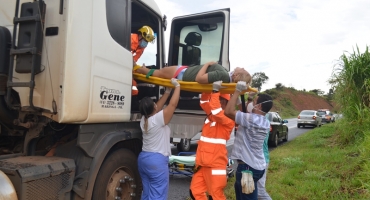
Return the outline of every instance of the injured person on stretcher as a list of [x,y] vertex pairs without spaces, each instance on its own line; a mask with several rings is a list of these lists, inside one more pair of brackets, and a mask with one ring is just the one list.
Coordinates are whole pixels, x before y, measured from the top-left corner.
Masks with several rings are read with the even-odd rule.
[[212,83],[216,81],[221,81],[224,83],[235,83],[239,81],[244,81],[250,85],[252,78],[248,71],[242,68],[238,67],[233,71],[229,73],[224,67],[215,62],[209,62],[203,65],[184,66],[178,65],[180,66],[173,66],[165,67],[159,70],[151,69],[146,68],[145,65],[136,69],[135,72],[146,75],[150,75],[154,77],[157,77],[166,79],[177,78],[178,80],[192,82],[196,81],[200,84]]

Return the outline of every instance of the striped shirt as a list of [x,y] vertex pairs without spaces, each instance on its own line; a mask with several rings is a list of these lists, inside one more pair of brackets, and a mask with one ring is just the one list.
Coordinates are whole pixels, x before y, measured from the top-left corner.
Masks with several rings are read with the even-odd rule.
[[239,124],[239,126],[235,138],[232,152],[231,159],[236,159],[241,160],[253,168],[257,170],[265,170],[266,164],[263,149],[263,144],[267,134],[270,124],[268,120],[262,115],[251,113],[245,113],[237,111],[235,118],[235,123]]

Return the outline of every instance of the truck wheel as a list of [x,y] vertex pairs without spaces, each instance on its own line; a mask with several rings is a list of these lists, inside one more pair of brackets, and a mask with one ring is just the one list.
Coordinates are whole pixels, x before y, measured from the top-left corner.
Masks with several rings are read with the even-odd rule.
[[94,187],[93,194],[93,200],[100,200],[123,199],[140,199],[142,191],[142,184],[138,169],[137,162],[137,157],[130,151],[126,149],[120,149],[113,152],[106,158],[101,167],[97,176]]
[[181,142],[176,145],[177,147],[178,152],[188,152],[190,151],[190,147],[191,139],[182,139],[179,141]]

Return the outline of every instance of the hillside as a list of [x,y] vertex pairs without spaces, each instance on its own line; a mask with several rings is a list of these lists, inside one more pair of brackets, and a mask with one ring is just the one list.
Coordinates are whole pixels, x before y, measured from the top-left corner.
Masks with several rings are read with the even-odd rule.
[[274,105],[271,111],[278,111],[282,117],[286,118],[289,117],[294,117],[298,115],[301,110],[310,109],[315,110],[325,108],[335,112],[333,104],[329,102],[323,97],[310,92],[298,91],[294,89],[290,88],[280,88],[279,90],[274,88],[275,89],[270,89],[263,92],[272,96],[274,101]]

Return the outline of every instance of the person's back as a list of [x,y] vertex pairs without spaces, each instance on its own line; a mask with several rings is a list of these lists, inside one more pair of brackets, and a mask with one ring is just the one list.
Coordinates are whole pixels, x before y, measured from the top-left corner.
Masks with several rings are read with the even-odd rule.
[[[165,156],[170,156],[171,154],[170,141],[170,135],[171,131],[169,127],[167,126],[166,125],[164,121],[163,110],[162,110],[147,119],[148,120],[147,131],[143,136],[143,144],[142,151],[151,152],[157,152],[162,154]],[[144,126],[145,122],[144,116],[143,116],[140,123],[142,130],[144,130]]]
[[196,154],[196,167],[198,170],[193,176],[190,187],[191,193],[194,199],[202,199],[206,198],[206,191],[214,199],[225,199],[224,191],[223,191],[227,183],[226,172],[227,162],[228,164],[227,154],[226,141],[229,140],[231,132],[234,126],[234,121],[226,117],[223,110],[230,98],[230,94],[221,94],[218,92],[221,87],[222,81],[217,81],[213,83],[213,93],[211,94],[202,93],[200,104],[201,108],[205,111],[207,117],[205,120]]
[[254,199],[257,200],[258,189],[257,185],[257,181],[262,177],[265,172],[266,163],[263,151],[263,144],[267,134],[267,132],[270,127],[269,121],[265,118],[265,114],[269,112],[273,105],[271,96],[264,94],[259,94],[255,101],[257,104],[252,107],[251,113],[244,113],[240,111],[235,111],[236,103],[241,92],[250,86],[243,81],[239,81],[236,86],[236,89],[231,99],[225,109],[225,115],[231,119],[235,119],[235,121],[239,126],[235,138],[231,158],[237,160],[238,164],[236,172],[236,180],[234,185],[236,200]]
[[180,94],[180,85],[174,78],[171,81],[175,88],[171,99],[166,107],[162,110],[163,107],[172,90],[171,88],[166,88],[165,92],[156,104],[150,97],[144,97],[140,102],[139,109],[142,116],[140,123],[143,139],[143,143],[142,150],[138,157],[138,166],[140,175],[142,180],[143,188],[142,199],[151,199],[166,200],[168,195],[169,181],[169,173],[168,168],[169,156],[171,155],[170,140],[170,129],[167,125],[170,121],[177,106]]

